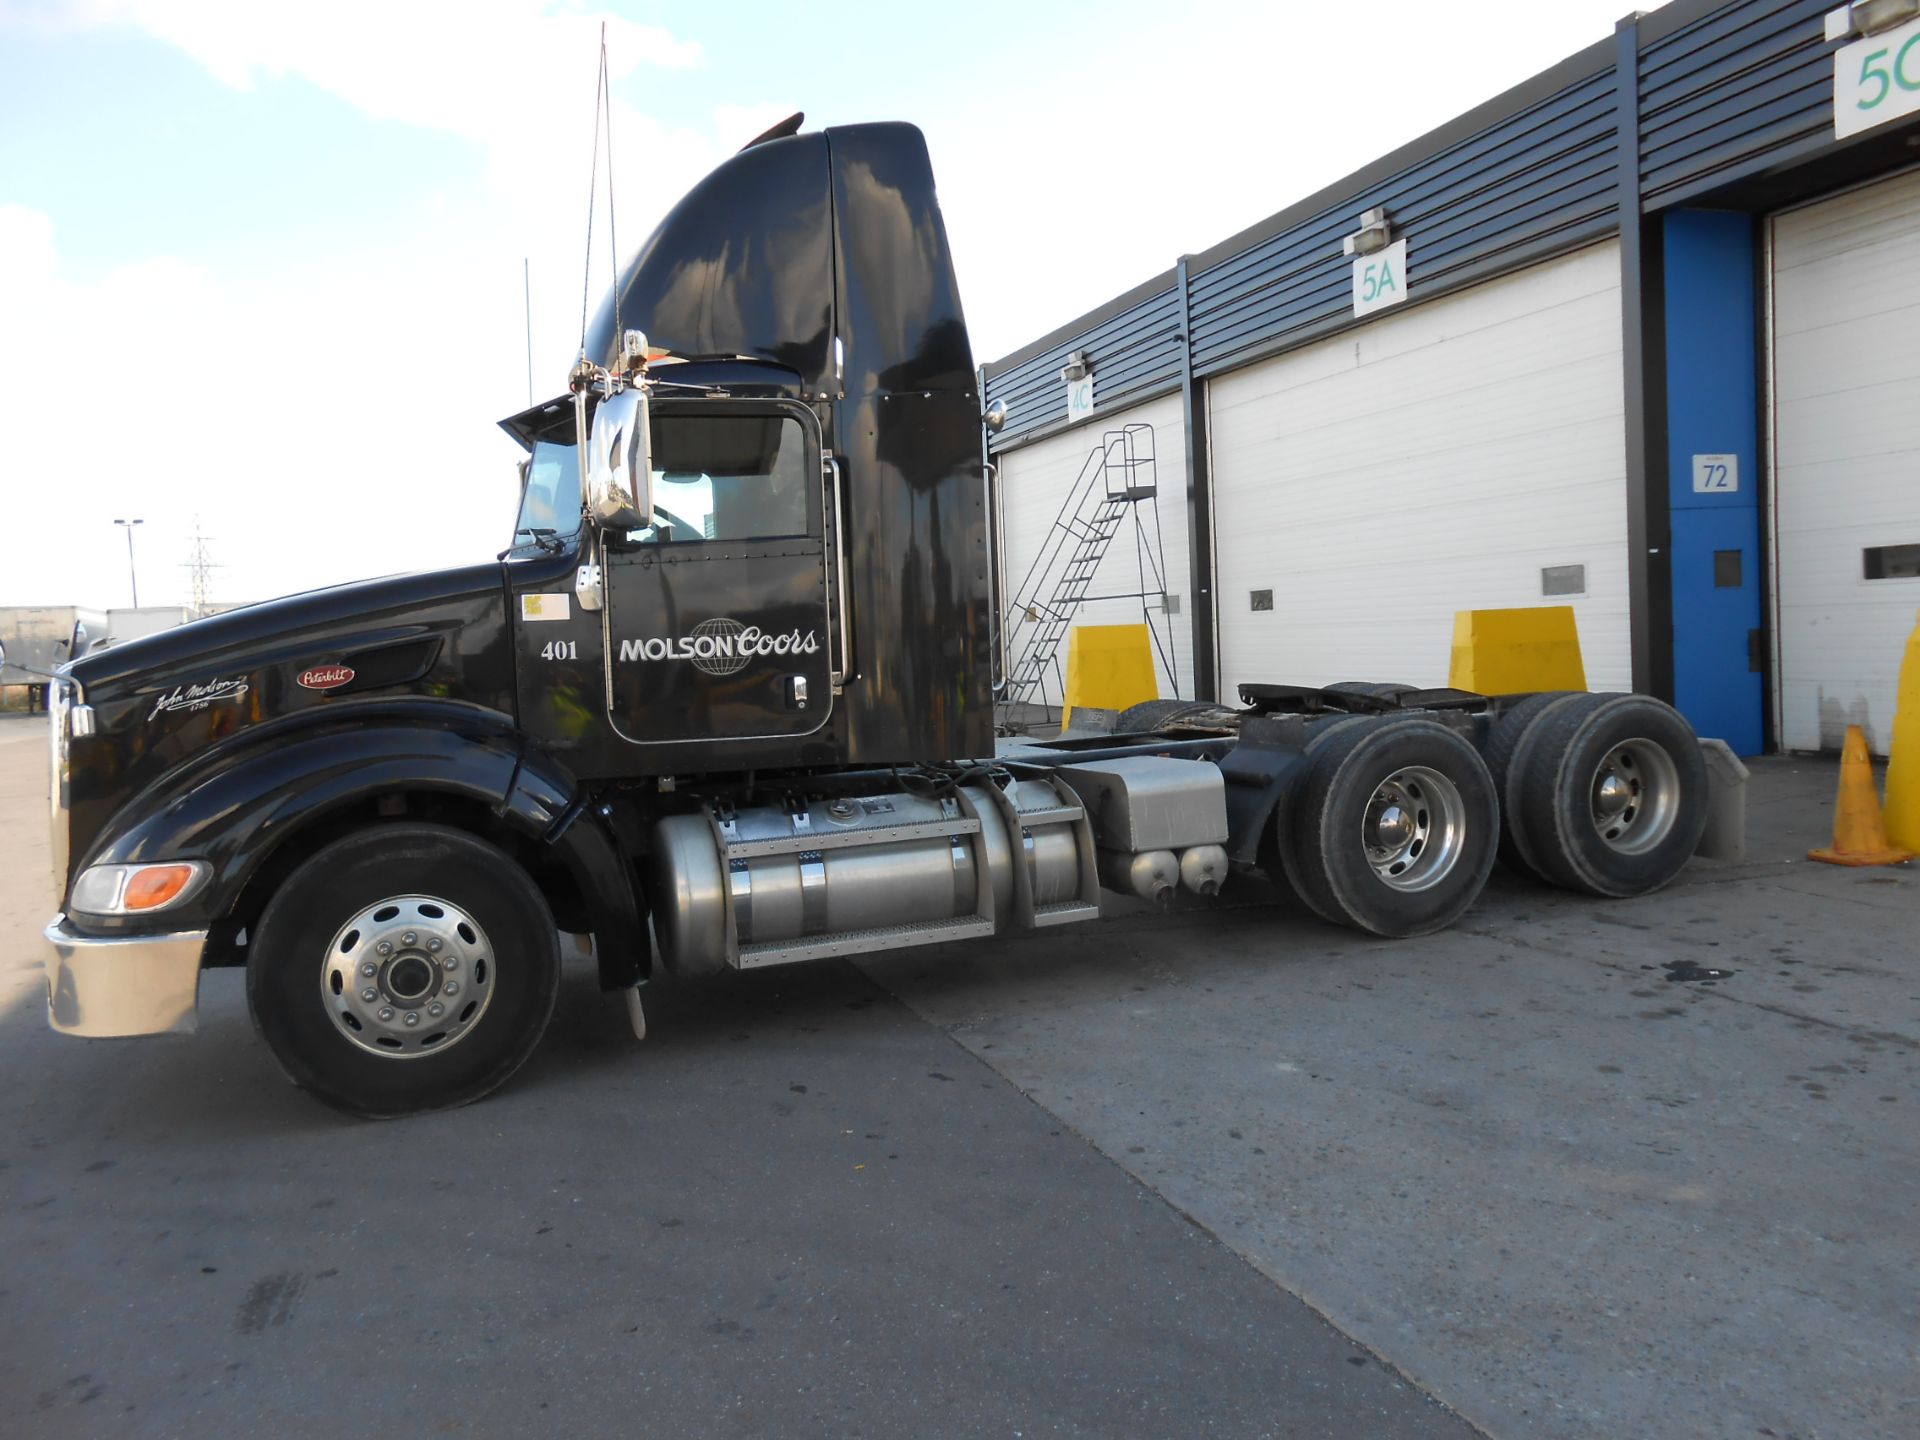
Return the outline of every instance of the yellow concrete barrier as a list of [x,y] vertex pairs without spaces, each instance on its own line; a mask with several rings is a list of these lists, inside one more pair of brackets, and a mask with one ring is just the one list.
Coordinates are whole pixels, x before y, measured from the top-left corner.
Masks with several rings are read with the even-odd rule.
[[1118,710],[1158,697],[1148,626],[1143,624],[1074,627],[1070,632],[1062,729],[1070,724],[1074,707],[1104,708]]
[[1572,606],[1541,606],[1523,608],[1456,611],[1449,679],[1450,687],[1491,695],[1550,690],[1585,690],[1587,685]]
[[1920,622],[1907,642],[1899,677],[1886,776],[1885,824],[1892,845],[1907,850],[1920,851]]

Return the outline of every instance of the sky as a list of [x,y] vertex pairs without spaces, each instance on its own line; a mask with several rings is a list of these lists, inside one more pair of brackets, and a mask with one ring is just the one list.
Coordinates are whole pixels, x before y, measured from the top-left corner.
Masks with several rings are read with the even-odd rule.
[[614,240],[628,256],[690,183],[779,117],[805,110],[808,127],[882,119],[912,120],[927,134],[977,360],[994,360],[1612,33],[1623,0],[1431,0],[1054,3],[613,5],[504,0],[0,0],[0,604],[130,604],[124,519],[141,518],[134,545],[142,604],[185,603],[196,529],[212,554],[212,599],[238,603],[368,576],[487,560],[509,539],[520,450],[494,423],[528,404],[530,340],[535,398],[560,394],[580,337],[583,285],[595,306],[613,277],[604,188],[586,269],[598,38],[605,23],[612,82]]

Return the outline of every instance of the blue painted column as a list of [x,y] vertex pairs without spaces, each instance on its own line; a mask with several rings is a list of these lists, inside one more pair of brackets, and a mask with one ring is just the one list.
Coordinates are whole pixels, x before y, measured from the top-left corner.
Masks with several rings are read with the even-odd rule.
[[1668,457],[1675,703],[1700,735],[1723,739],[1740,755],[1759,754],[1763,746],[1762,608],[1758,452],[1754,221],[1747,213],[1678,211],[1663,217]]

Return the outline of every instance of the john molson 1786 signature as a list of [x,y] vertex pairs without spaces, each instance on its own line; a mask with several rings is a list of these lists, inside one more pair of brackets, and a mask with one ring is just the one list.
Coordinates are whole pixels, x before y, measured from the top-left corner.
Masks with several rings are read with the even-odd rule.
[[250,689],[246,680],[217,678],[204,683],[173,687],[171,691],[158,699],[149,717],[149,723],[162,713],[179,710],[192,711],[202,709],[217,701],[238,699]]

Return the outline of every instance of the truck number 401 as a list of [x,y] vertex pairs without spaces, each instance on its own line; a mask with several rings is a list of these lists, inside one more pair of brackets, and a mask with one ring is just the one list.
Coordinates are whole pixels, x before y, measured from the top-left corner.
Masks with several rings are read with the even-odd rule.
[[577,659],[577,642],[570,640],[547,641],[540,652],[541,658],[548,660],[570,660]]

